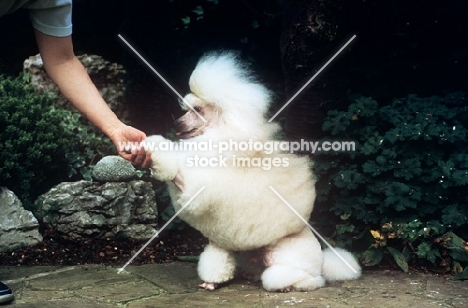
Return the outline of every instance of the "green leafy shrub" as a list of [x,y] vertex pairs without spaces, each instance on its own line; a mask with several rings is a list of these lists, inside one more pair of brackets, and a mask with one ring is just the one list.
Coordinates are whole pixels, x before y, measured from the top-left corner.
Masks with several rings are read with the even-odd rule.
[[91,124],[79,113],[67,110],[60,110],[62,117],[61,125],[65,133],[70,136],[70,150],[66,153],[66,157],[68,164],[68,175],[71,180],[77,180],[82,178],[91,181],[92,170],[95,164],[104,156],[116,154],[116,150],[111,140],[95,126]]
[[62,116],[50,107],[51,98],[45,95],[37,95],[31,86],[25,85],[21,78],[10,79],[0,76],[0,186],[8,187],[21,199],[26,207],[30,205],[34,199],[48,188],[66,178],[67,163],[65,159],[65,154],[69,149],[69,143],[61,126]]
[[395,261],[405,271],[412,262],[426,261],[434,269],[461,273],[468,260],[468,246],[460,237],[468,238],[468,194],[464,191],[468,182],[468,109],[463,93],[453,93],[444,97],[419,98],[413,94],[403,99],[395,99],[390,105],[381,107],[371,98],[362,97],[355,99],[346,111],[331,110],[322,128],[332,134],[332,139],[354,141],[356,150],[352,152],[322,152],[316,155],[314,168],[318,178],[317,211],[321,213],[320,220],[327,216],[335,221],[335,238],[343,244],[364,243],[367,250],[361,255],[364,265],[376,265],[386,256]]
[[10,79],[0,76],[0,143],[1,147],[0,158],[0,186],[4,186],[14,191],[27,207],[31,207],[35,198],[61,181],[85,179],[90,181],[93,166],[104,156],[117,153],[110,139],[77,112],[52,107],[53,97],[46,95],[37,95],[32,86],[28,84],[28,75],[14,79]]

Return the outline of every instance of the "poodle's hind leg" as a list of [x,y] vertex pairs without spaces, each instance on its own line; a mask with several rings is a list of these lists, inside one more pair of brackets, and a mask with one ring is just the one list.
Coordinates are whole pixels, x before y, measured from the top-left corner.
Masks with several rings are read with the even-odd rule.
[[293,289],[300,291],[309,291],[325,286],[325,281],[321,273],[323,258],[320,244],[309,229],[306,227],[303,231],[289,236],[280,240],[274,245],[268,247],[265,257],[265,262],[268,267],[263,273],[261,279],[264,288],[269,291],[289,291]]
[[263,286],[267,291],[273,291],[288,292],[292,290],[303,291],[309,291],[325,286],[325,280],[321,275],[313,276],[311,275],[301,268],[296,268],[291,265],[272,265],[264,271],[261,278]]
[[200,259],[198,263],[198,276],[205,282],[198,286],[211,291],[212,290],[216,289],[217,285],[230,280],[234,277],[234,273],[236,268],[236,263],[234,255],[232,252],[222,249],[212,242],[210,242],[205,248],[203,252],[200,256]]

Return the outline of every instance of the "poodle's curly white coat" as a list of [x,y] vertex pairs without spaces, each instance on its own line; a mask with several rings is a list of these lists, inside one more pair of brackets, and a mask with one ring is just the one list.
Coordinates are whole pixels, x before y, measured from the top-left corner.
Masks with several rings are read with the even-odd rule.
[[[199,277],[205,281],[204,288],[213,289],[216,284],[226,282],[234,277],[236,266],[235,252],[241,252],[238,260],[248,273],[261,278],[264,288],[271,291],[282,290],[312,290],[324,285],[325,280],[355,279],[360,276],[360,267],[351,254],[343,250],[338,251],[358,272],[352,272],[335,254],[327,251],[323,253],[319,243],[313,234],[304,224],[268,187],[272,185],[304,219],[308,220],[312,211],[315,198],[315,183],[308,158],[286,153],[267,154],[261,151],[240,151],[234,148],[222,153],[226,160],[226,166],[203,167],[189,166],[186,160],[194,156],[210,158],[220,157],[216,148],[211,151],[153,151],[152,156],[152,173],[155,178],[168,182],[170,194],[176,211],[204,186],[205,188],[179,216],[211,241],[201,255],[198,267]],[[192,142],[213,141],[271,141],[278,128],[276,124],[266,122],[265,116],[271,101],[271,93],[253,78],[249,69],[232,53],[211,53],[202,58],[191,75],[189,83],[191,92],[184,99],[193,107],[213,107],[216,120],[202,125],[202,133],[188,140]],[[259,167],[235,166],[235,159],[240,157],[261,160],[278,158],[288,162],[287,166],[272,167],[268,170]],[[151,136],[145,142],[159,143],[168,141],[160,136]],[[177,176],[179,185],[173,183]]]

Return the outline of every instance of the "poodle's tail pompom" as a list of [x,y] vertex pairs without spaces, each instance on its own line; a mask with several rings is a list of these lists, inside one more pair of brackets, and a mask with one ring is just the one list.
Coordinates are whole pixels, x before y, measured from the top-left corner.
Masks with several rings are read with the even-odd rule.
[[354,271],[330,249],[323,249],[323,257],[322,274],[326,281],[349,280],[358,279],[361,275],[361,268],[357,261],[351,253],[343,249],[335,248],[335,250],[350,264]]
[[252,124],[257,125],[265,122],[264,118],[271,101],[271,93],[267,88],[254,79],[254,75],[245,63],[241,61],[238,54],[234,52],[212,52],[206,54],[201,58],[191,76],[189,81],[190,91],[204,102],[218,106],[225,120],[232,125],[237,121],[242,120],[241,126]]

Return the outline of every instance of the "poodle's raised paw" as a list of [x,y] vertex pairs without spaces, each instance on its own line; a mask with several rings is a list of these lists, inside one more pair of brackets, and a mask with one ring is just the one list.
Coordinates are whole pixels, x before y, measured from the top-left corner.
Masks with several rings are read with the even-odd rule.
[[[175,180],[176,176],[179,172],[178,162],[173,152],[164,150],[163,149],[168,149],[171,147],[172,141],[169,140],[159,135],[154,135],[146,138],[142,143],[148,148],[152,148],[151,155],[152,165],[150,169],[151,171],[151,176],[156,179],[162,181],[171,181]],[[163,147],[162,144],[166,144]]]
[[217,283],[205,282],[201,284],[200,283],[199,287],[204,289],[206,290],[213,291],[217,288],[218,284]]

